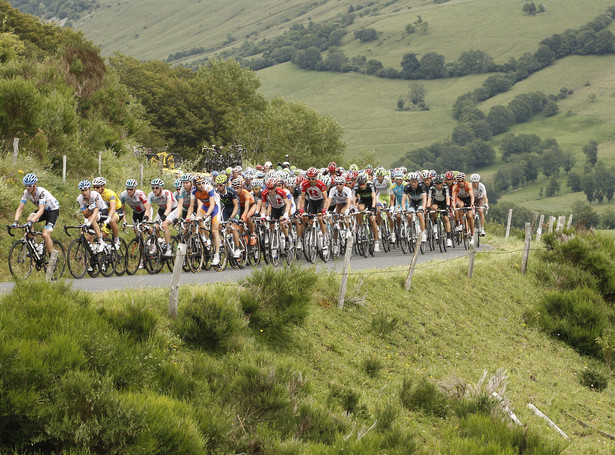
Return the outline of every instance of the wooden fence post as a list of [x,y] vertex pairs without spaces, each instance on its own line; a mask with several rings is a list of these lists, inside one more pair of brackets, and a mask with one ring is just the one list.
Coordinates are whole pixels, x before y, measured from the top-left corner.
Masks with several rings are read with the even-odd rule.
[[99,151],[98,156],[98,175],[100,176],[102,173],[102,151]]
[[540,242],[542,234],[544,221],[544,215],[541,215],[539,221],[539,223],[536,234],[536,241],[539,242]]
[[19,151],[19,138],[14,138],[13,141],[13,157],[14,161],[16,161],[18,157]]
[[521,271],[524,275],[526,273],[530,247],[532,233],[531,226],[531,222],[525,222],[525,242],[523,255],[521,267]]
[[419,243],[421,239],[422,233],[419,228],[419,232],[417,232],[417,238],[414,249],[413,256],[411,262],[406,279],[405,284],[405,289],[407,293],[410,290],[412,278],[414,271],[416,263],[418,250],[421,248]]
[[180,243],[177,248],[171,284],[171,288],[169,298],[169,316],[173,319],[177,318],[179,292],[179,281],[186,253],[186,244]]
[[531,226],[532,233],[533,233],[535,228],[536,228],[536,224],[538,217],[538,213],[536,210],[533,215],[533,218]]
[[548,233],[552,233],[553,231],[555,221],[555,217],[551,216],[550,215],[549,222]]
[[338,300],[338,308],[342,309],[344,305],[346,291],[347,285],[348,275],[350,267],[350,261],[352,254],[352,250],[354,237],[352,235],[350,230],[348,230],[346,236],[347,240],[346,245],[346,249],[341,279],[341,283]]
[[475,234],[476,238],[474,238],[474,242],[473,246],[471,248],[469,256],[468,273],[468,278],[472,279],[474,263],[475,255],[475,247],[474,245],[476,245],[478,240],[478,231],[475,231]]
[[144,168],[143,164],[140,164],[140,186],[143,187],[144,185],[144,181],[143,183],[144,177]]
[[542,418],[546,421],[548,425],[552,428],[562,437],[567,440],[570,438],[556,425],[556,424],[537,408],[534,405],[530,403],[529,402],[528,407],[533,413]]
[[569,216],[567,223],[567,229],[570,229],[572,224],[573,215],[572,212]]
[[[59,254],[58,250],[54,249],[53,249],[50,256],[49,262],[47,266],[46,275],[46,281],[52,281],[53,277],[53,273],[55,270],[57,262],[58,254]],[[47,246],[43,246],[44,249]]]
[[511,225],[512,215],[513,209],[509,209],[507,225],[506,231],[505,238],[508,238],[509,236]]
[[62,177],[63,183],[66,183],[67,163],[67,156],[65,155],[63,155],[63,164]]
[[562,231],[564,227],[565,221],[565,216],[559,216],[557,222],[556,233],[558,233]]

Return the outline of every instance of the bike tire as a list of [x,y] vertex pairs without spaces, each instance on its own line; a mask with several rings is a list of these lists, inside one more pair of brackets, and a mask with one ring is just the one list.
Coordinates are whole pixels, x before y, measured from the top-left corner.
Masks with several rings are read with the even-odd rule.
[[114,274],[117,261],[117,253],[112,243],[108,240],[104,242],[106,243],[106,248],[98,254],[98,263],[101,274],[105,277],[109,277]]
[[200,238],[199,234],[192,234],[188,239],[187,243],[186,252],[186,262],[189,269],[192,273],[197,273],[202,269],[204,260],[204,256],[203,245]]
[[383,250],[386,254],[390,251],[391,247],[390,236],[390,232],[388,227],[388,223],[386,220],[386,214],[383,214],[383,219],[382,219],[380,232],[382,243]]
[[480,248],[480,236],[481,238],[480,232],[481,226],[480,221],[480,217],[476,215],[474,225],[474,232],[476,233],[475,238],[476,236],[476,248]]
[[138,237],[135,237],[128,243],[126,251],[126,268],[125,273],[129,276],[135,275],[142,263],[142,250],[140,242]]
[[8,258],[9,264],[9,269],[11,274],[14,278],[19,280],[28,278],[32,272],[33,260],[33,253],[25,240],[21,239],[22,240],[16,240],[12,245],[10,249]]
[[220,260],[218,264],[216,265],[211,264],[211,268],[218,272],[225,270],[228,262],[230,252],[227,249],[226,243],[224,238],[220,238],[220,243],[218,251],[219,256]]
[[285,258],[287,265],[291,265],[296,258],[296,232],[294,227],[289,227],[289,236],[286,247],[285,252]]
[[248,251],[244,236],[243,235],[239,235],[239,248],[241,252],[241,254],[239,258],[234,258],[234,260],[236,264],[239,269],[244,269],[248,263]]
[[270,236],[269,249],[269,256],[272,266],[276,267],[280,264],[281,246],[281,240],[280,231],[275,231],[274,229],[274,233]]
[[157,274],[162,268],[164,264],[162,258],[162,252],[156,235],[152,234],[146,237],[143,250],[144,266],[147,272],[151,275]]
[[446,252],[446,235],[447,235],[444,228],[442,220],[439,219],[437,222],[438,239],[438,243],[441,254]]
[[261,253],[260,244],[258,240],[258,236],[256,236],[256,241],[254,245],[249,244],[250,240],[250,236],[248,236],[248,262],[252,267],[256,267],[260,263],[261,259]]
[[464,217],[462,224],[462,239],[464,246],[464,247],[467,251],[469,248],[469,244],[468,235],[469,233],[467,223],[467,221]]
[[76,239],[73,239],[69,245],[68,252],[68,267],[71,274],[75,279],[79,279],[83,278],[88,270],[88,267],[92,266],[95,270],[95,266],[90,264],[90,254],[84,242],[80,237]]
[[[62,243],[58,240],[52,238],[53,248],[58,251],[57,259],[54,271],[53,269],[51,280],[54,281],[60,279],[64,272],[66,265],[66,255],[64,247]],[[44,269],[46,274],[50,255],[45,247],[43,254]]]
[[428,242],[430,251],[434,251],[435,247],[435,234],[433,220],[432,222],[431,217],[428,213],[427,216],[428,221],[426,221],[427,240]]
[[309,233],[307,244],[307,248],[308,254],[307,260],[311,263],[315,263],[318,252],[318,238],[316,228],[311,225],[308,231]]

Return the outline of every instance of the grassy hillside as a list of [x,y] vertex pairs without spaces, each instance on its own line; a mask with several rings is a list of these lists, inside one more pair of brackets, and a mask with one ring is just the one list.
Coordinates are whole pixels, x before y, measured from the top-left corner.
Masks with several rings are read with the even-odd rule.
[[[442,264],[417,267],[410,296],[403,291],[404,268],[352,274],[349,299],[342,311],[334,305],[340,277],[321,275],[311,282],[310,292],[320,289],[308,305],[305,322],[297,327],[286,325],[283,336],[254,316],[249,324],[235,322],[239,287],[181,287],[178,324],[167,317],[168,292],[160,290],[146,293],[116,292],[91,296],[43,287],[19,288],[0,305],[0,323],[0,357],[15,367],[2,370],[4,390],[15,390],[20,374],[31,375],[29,394],[11,394],[3,407],[7,416],[19,415],[19,425],[29,425],[28,437],[36,437],[40,428],[48,429],[38,442],[52,440],[61,448],[89,446],[95,450],[140,447],[155,454],[153,442],[160,451],[227,453],[277,453],[296,454],[372,453],[476,454],[479,446],[492,445],[492,453],[506,453],[493,430],[487,435],[485,422],[472,412],[464,418],[431,402],[427,388],[421,402],[404,395],[403,383],[425,384],[460,378],[475,385],[486,370],[491,378],[499,368],[507,369],[509,381],[504,394],[528,431],[525,442],[540,440],[552,448],[531,453],[562,453],[562,440],[525,406],[531,402],[553,419],[572,439],[565,453],[602,454],[615,450],[614,442],[580,425],[569,414],[611,434],[615,432],[611,416],[615,399],[612,385],[598,393],[579,384],[579,375],[598,362],[577,354],[562,343],[525,324],[523,315],[544,290],[531,275],[538,262],[533,251],[528,276],[519,274],[521,240],[496,240],[494,252],[477,255],[473,280],[466,279],[467,260],[462,258]],[[204,318],[219,337],[188,341],[184,317],[189,310],[194,317]],[[79,403],[89,404],[102,429],[88,422],[88,414],[76,413],[62,423],[62,417]],[[39,420],[30,420],[28,402],[42,399]],[[50,364],[34,361],[39,353],[58,359]],[[70,431],[86,418],[78,439]],[[60,293],[65,297],[49,303],[44,298]],[[64,324],[54,322],[61,313]],[[204,310],[214,304],[215,313]],[[200,303],[203,313],[194,314]]]

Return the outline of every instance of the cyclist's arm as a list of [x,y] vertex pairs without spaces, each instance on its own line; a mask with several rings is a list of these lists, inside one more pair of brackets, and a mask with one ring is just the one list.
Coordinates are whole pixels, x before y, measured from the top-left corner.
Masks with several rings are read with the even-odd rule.
[[145,214],[144,216],[148,218],[149,221],[151,218],[151,213],[152,209],[151,202],[148,201],[144,204],[145,208]]
[[39,204],[37,212],[34,215],[32,222],[37,222],[43,214],[44,212],[45,205],[43,204]]
[[305,191],[302,191],[300,196],[299,199],[298,207],[301,211],[305,211]]
[[378,201],[376,193],[372,189],[372,208],[375,209]]
[[89,217],[86,217],[87,219],[92,225],[96,223],[97,217],[99,212],[99,208],[97,205],[92,212],[91,210],[91,213]]
[[230,219],[234,219],[236,216],[239,210],[239,204],[237,196],[236,198],[233,198],[233,211],[231,214]]
[[166,202],[166,206],[164,214],[165,218],[171,213],[172,209],[172,199],[169,197]]
[[285,214],[288,218],[290,216],[290,212],[292,207],[291,200],[288,198],[284,198],[285,204]]
[[14,219],[16,223],[17,222],[18,222],[23,212],[24,206],[25,206],[25,202],[20,202],[20,203],[17,209],[16,210]]
[[113,220],[113,216],[116,212],[116,202],[115,198],[111,197],[109,203],[109,207],[108,220],[111,221]]

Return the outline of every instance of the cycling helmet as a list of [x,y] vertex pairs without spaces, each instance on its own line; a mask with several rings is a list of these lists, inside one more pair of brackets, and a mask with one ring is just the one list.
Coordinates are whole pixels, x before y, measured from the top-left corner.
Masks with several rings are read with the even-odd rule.
[[306,179],[305,176],[301,175],[296,176],[296,185],[300,186]]
[[252,180],[254,177],[254,172],[252,171],[246,171],[244,175],[242,176],[247,180]]
[[444,176],[444,177],[446,180],[450,180],[453,179],[454,176],[452,171],[447,171]]
[[243,170],[242,166],[239,165],[237,166],[233,169],[236,173],[237,172],[241,173]]
[[227,167],[225,171],[226,174],[231,174],[233,170],[233,168],[231,167]]
[[335,173],[337,169],[337,164],[334,162],[330,162],[328,165],[328,169],[330,173]]
[[437,176],[438,175],[436,171],[434,170],[430,170],[430,177],[433,178]]
[[262,179],[265,177],[265,173],[264,172],[259,170],[259,171],[256,172],[255,177],[255,178]]
[[372,175],[373,171],[373,167],[372,169],[371,165],[367,165],[365,169],[365,173],[368,175]]
[[275,177],[271,177],[266,180],[265,184],[268,189],[274,189],[277,184],[277,180]]
[[397,179],[402,179],[404,176],[403,172],[399,171],[398,171],[394,173],[394,178]]
[[366,170],[369,170],[367,169],[372,170],[373,168],[373,166],[371,164],[367,164],[365,167]]
[[254,179],[252,182],[252,188],[254,189],[258,189],[262,188],[263,184],[263,180],[261,179]]
[[189,173],[187,173],[182,175],[181,180],[183,182],[188,181],[192,181],[193,179],[193,175]]
[[97,177],[93,179],[92,184],[94,186],[102,186],[106,185],[106,179],[102,177]]
[[314,167],[310,167],[307,171],[307,177],[309,178],[313,178],[317,176],[318,174],[318,170]]
[[470,180],[472,183],[476,183],[480,182],[480,175],[475,173],[470,176]]
[[226,174],[219,174],[215,179],[215,183],[218,184],[225,184],[227,180],[227,178]]
[[243,187],[244,182],[244,178],[240,176],[237,177],[237,178],[232,181],[232,184],[233,188],[240,189]]
[[352,183],[353,181],[353,177],[352,173],[348,173],[345,178],[345,182],[348,183]]
[[35,184],[38,180],[37,176],[33,173],[27,173],[23,178],[23,184],[27,186],[30,186]]
[[78,186],[79,190],[83,190],[91,188],[91,182],[88,180],[83,180],[79,182]]
[[151,186],[153,187],[155,186],[164,187],[164,183],[162,179],[156,178],[158,179],[153,179],[151,182]]
[[138,184],[136,180],[134,179],[128,179],[125,183],[126,190],[127,189],[136,189],[136,188]]
[[358,184],[362,184],[367,183],[367,175],[363,173],[360,173],[357,178],[357,182]]
[[421,177],[418,172],[413,172],[409,174],[409,180],[413,180],[418,181],[420,178]]
[[463,172],[459,172],[456,177],[457,180],[460,181],[464,181],[466,177],[464,173]]
[[421,177],[424,179],[430,178],[430,174],[429,170],[424,170],[423,172],[422,170]]
[[380,168],[380,167],[376,169],[375,173],[376,177],[382,177],[386,176],[386,170],[384,168]]
[[177,178],[174,182],[174,187],[177,189],[181,188],[182,184],[182,182],[181,178]]
[[263,169],[263,165],[259,164],[258,163],[255,167],[257,171],[262,171]]
[[329,175],[326,175],[322,177],[322,182],[323,182],[325,186],[329,186],[331,183],[331,179]]
[[349,168],[350,171],[358,171],[358,165],[353,163],[353,164],[350,165]]
[[344,184],[345,182],[345,178],[342,176],[338,176],[336,177],[335,178],[335,184]]
[[213,170],[215,171],[212,171],[211,176],[215,178],[216,177],[220,174],[217,170]]
[[302,170],[298,168],[294,169],[293,173],[296,175],[297,175],[301,174]]
[[443,179],[441,175],[436,175],[434,179],[434,184],[441,184],[443,183]]
[[407,174],[407,168],[405,166],[401,166],[400,169],[403,174]]
[[286,185],[289,186],[295,186],[296,184],[296,178],[293,174],[292,176],[287,177],[286,181]]

